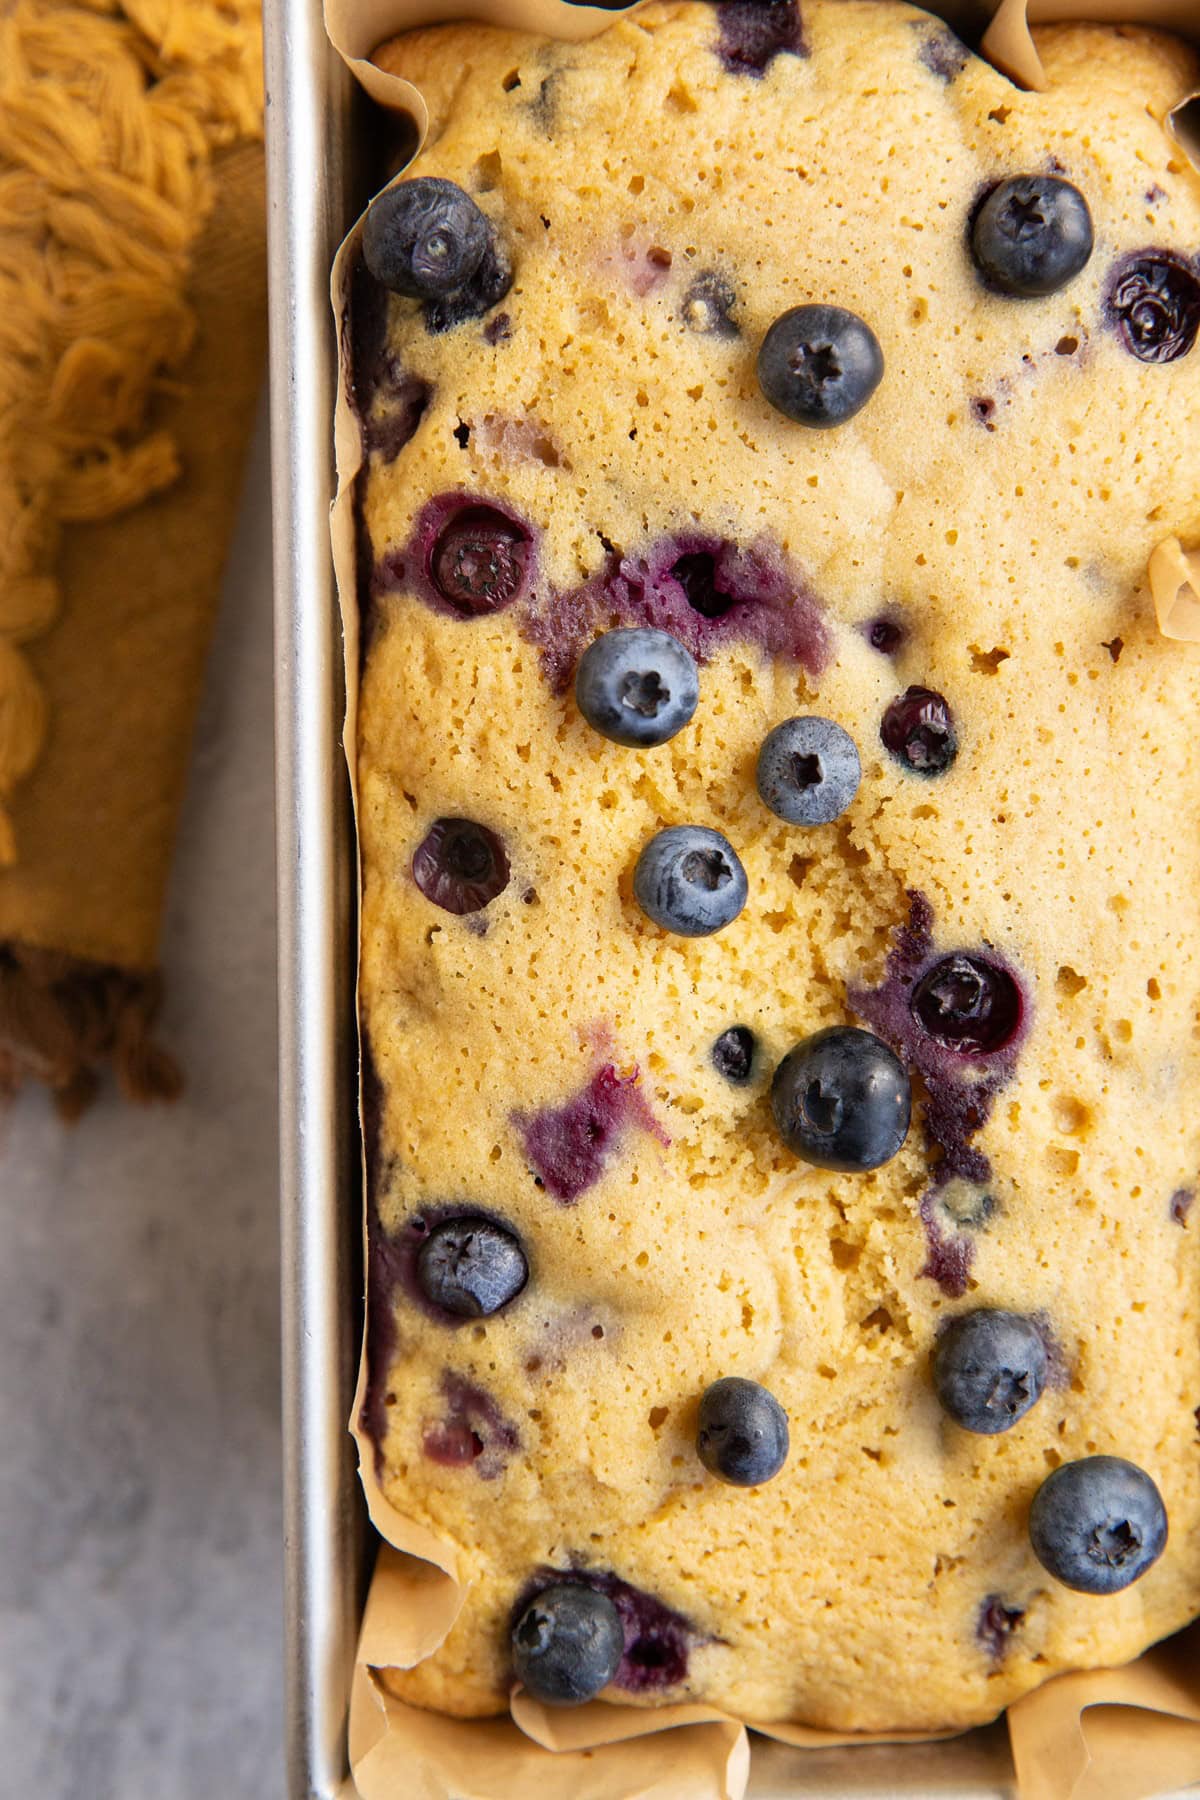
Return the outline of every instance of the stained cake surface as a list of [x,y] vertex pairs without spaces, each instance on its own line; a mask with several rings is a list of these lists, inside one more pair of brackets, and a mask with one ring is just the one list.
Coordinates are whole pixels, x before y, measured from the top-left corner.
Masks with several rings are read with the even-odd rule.
[[[1200,533],[1199,183],[1163,123],[1198,71],[1180,42],[1136,30],[1057,26],[1036,32],[1050,91],[1023,94],[930,18],[888,0],[808,0],[804,6],[654,4],[577,46],[469,24],[408,34],[380,54],[428,99],[430,139],[409,175],[455,182],[486,216],[501,272],[436,303],[356,281],[353,326],[366,463],[359,487],[364,637],[358,763],[363,871],[362,984],[372,1196],[370,1428],[388,1498],[456,1547],[466,1600],[437,1654],[389,1680],[406,1699],[466,1716],[504,1709],[512,1680],[511,1626],[531,1592],[566,1579],[608,1600],[621,1623],[614,1701],[705,1700],[752,1719],[863,1729],[972,1724],[1062,1669],[1123,1662],[1200,1611],[1200,1352],[1194,1188],[1200,1157],[1199,653],[1159,637],[1143,582],[1156,544]],[[771,1086],[784,1057],[830,1026],[874,1033],[912,1091],[904,1146],[874,1169],[821,1169],[790,1148]],[[1167,1547],[1138,1580],[1110,1595],[1074,1591],[1034,1555],[1030,1507],[1052,1472],[1105,1455],[1149,1475],[1170,1519]],[[587,722],[572,692],[578,657],[606,631],[633,627],[669,632],[699,667],[695,712],[665,743],[622,746]],[[883,376],[852,418],[818,431],[768,402],[756,359],[773,322],[802,305],[839,306],[870,327]],[[1083,195],[1095,240],[1081,267],[1049,294],[1016,296],[983,275],[970,245],[981,202],[1004,179],[1033,173]],[[745,874],[746,904],[723,929],[695,937],[655,924],[635,898],[635,869],[655,834],[682,825],[718,833]],[[827,823],[791,824],[760,797],[755,774],[767,734],[795,716],[828,720],[851,738],[861,766]],[[701,1397],[727,1376],[760,1384],[787,1414],[787,1460],[756,1487],[723,1481],[698,1454]],[[981,1424],[966,1351],[1009,1369],[1004,1430]],[[986,1312],[1018,1320],[958,1341],[946,1324]]]

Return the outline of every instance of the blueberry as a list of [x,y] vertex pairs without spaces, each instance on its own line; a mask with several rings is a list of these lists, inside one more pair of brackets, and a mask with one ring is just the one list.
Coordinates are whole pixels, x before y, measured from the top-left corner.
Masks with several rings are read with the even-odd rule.
[[565,1582],[544,1589],[523,1611],[511,1634],[514,1673],[533,1698],[552,1706],[581,1704],[591,1699],[613,1680],[624,1652],[624,1634],[618,1611],[609,1598],[582,1584]]
[[881,381],[884,369],[883,354],[875,335],[860,317],[844,309],[829,305],[805,305],[787,311],[771,325],[760,348],[757,365],[760,386],[767,401],[788,418],[811,427],[824,428],[845,423],[862,409]]
[[992,1055],[1004,1049],[1017,1034],[1024,1016],[1024,999],[1015,976],[1001,964],[978,955],[959,952],[939,960],[916,984],[910,1002],[912,1013],[926,1034],[944,1047],[969,1055]]
[[792,824],[810,826],[828,823],[840,816],[853,801],[861,781],[861,765],[855,742],[843,728],[830,720],[814,716],[792,717],[773,729],[763,742],[757,761],[757,789],[763,802],[774,814]]
[[480,1318],[496,1313],[521,1292],[528,1278],[528,1264],[516,1236],[481,1217],[465,1217],[446,1220],[432,1228],[417,1257],[417,1278],[424,1296],[435,1306],[462,1318]]
[[955,761],[958,748],[957,737],[949,705],[942,694],[921,686],[910,686],[904,694],[892,700],[885,711],[880,732],[881,740],[892,756],[912,772],[931,776],[945,773]]
[[363,232],[363,253],[371,273],[385,286],[403,296],[426,300],[443,299],[465,286],[479,269],[492,240],[492,228],[486,216],[463,189],[451,181],[434,177],[420,177],[397,184],[370,202]]
[[869,623],[865,629],[867,638],[871,646],[882,654],[890,656],[895,654],[904,644],[907,634],[904,626],[897,621],[886,616],[880,616]]
[[872,1170],[892,1158],[904,1143],[911,1117],[911,1087],[906,1071],[891,1049],[872,1033],[856,1027],[839,1026],[823,1029],[796,1046],[781,1062],[773,1078],[771,1099],[775,1122],[783,1140],[796,1155],[817,1166],[845,1173]]
[[1115,1593],[1131,1585],[1159,1558],[1167,1542],[1168,1520],[1161,1496],[1151,1477],[1139,1467],[1119,1457],[1100,1455],[1061,1465],[1045,1480],[1034,1499],[1029,1518],[1029,1536],[1035,1554],[1047,1571],[1064,1585],[1078,1591],[1102,1595]]
[[1200,331],[1200,273],[1186,258],[1168,250],[1147,250],[1121,262],[1110,278],[1105,308],[1124,348],[1140,361],[1156,364],[1168,363],[1190,352]]
[[464,508],[449,520],[433,543],[429,561],[429,577],[437,591],[461,617],[474,617],[503,610],[519,596],[526,581],[529,539],[517,524],[493,507],[477,505]]
[[592,643],[580,660],[575,679],[576,700],[583,717],[600,734],[624,746],[647,747],[661,745],[676,735],[691,719],[698,703],[699,683],[695,658],[677,639],[666,632],[650,628],[619,628],[606,632]]
[[757,1044],[754,1033],[747,1026],[735,1025],[722,1032],[713,1043],[710,1054],[712,1063],[718,1073],[735,1085],[745,1085],[751,1078]]
[[435,821],[413,855],[412,874],[419,889],[432,903],[453,914],[464,915],[483,910],[508,884],[510,869],[504,846],[495,833],[474,821],[458,818],[441,818]]
[[687,937],[703,937],[721,930],[739,915],[747,899],[748,883],[742,864],[726,838],[712,829],[691,825],[666,828],[650,840],[638,858],[633,881],[634,897],[647,916],[668,931]]
[[1047,1357],[1044,1339],[1030,1318],[1000,1310],[982,1309],[954,1318],[940,1336],[933,1360],[934,1385],[942,1407],[963,1429],[989,1436],[1006,1431],[1027,1413],[1041,1395],[1046,1379]]
[[729,1484],[740,1486],[758,1486],[772,1479],[783,1468],[789,1450],[789,1430],[786,1412],[770,1392],[755,1381],[737,1377],[725,1377],[713,1383],[701,1396],[696,1451],[705,1468]]
[[1074,185],[1053,175],[1022,175],[1002,181],[990,189],[975,212],[970,231],[971,252],[977,267],[992,287],[1011,297],[1038,297],[1059,291],[1085,267],[1093,250],[1093,225],[1086,200]]

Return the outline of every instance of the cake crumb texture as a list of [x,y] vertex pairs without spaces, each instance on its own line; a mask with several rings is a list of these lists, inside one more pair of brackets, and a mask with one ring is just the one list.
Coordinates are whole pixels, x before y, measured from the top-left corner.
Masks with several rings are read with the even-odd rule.
[[[1194,1189],[1200,1169],[1200,652],[1159,638],[1143,581],[1156,543],[1200,538],[1200,349],[1154,363],[1132,355],[1112,299],[1121,272],[1150,250],[1197,269],[1200,185],[1163,123],[1200,71],[1183,43],[1149,31],[1071,25],[1036,32],[1050,91],[1023,94],[929,17],[890,0],[804,0],[747,38],[728,17],[764,8],[655,3],[576,46],[472,24],[414,32],[379,53],[427,97],[430,138],[410,173],[454,180],[481,206],[513,260],[512,288],[483,316],[433,330],[420,304],[356,282],[353,324],[366,463],[358,488],[364,645],[357,753],[363,866],[362,972],[372,1228],[370,1416],[387,1498],[455,1546],[467,1593],[460,1618],[435,1656],[387,1681],[406,1700],[469,1717],[505,1708],[513,1608],[549,1570],[620,1584],[628,1647],[612,1700],[708,1702],[746,1718],[855,1730],[973,1725],[1063,1669],[1123,1663],[1200,1612],[1200,1334]],[[791,1155],[771,1118],[771,1071],[813,1031],[866,1024],[899,1051],[913,1079],[914,1122],[901,1153],[871,1173],[831,1174]],[[1068,1590],[1035,1560],[1026,1528],[1033,1495],[1055,1467],[1096,1453],[1128,1458],[1154,1478],[1171,1520],[1167,1551],[1138,1583],[1105,1599]],[[696,714],[668,744],[624,749],[587,726],[570,692],[577,655],[609,625],[645,622],[678,634],[701,664]],[[967,250],[973,208],[1005,176],[1051,170],[1084,193],[1096,232],[1088,265],[1056,294],[1016,300],[984,286]],[[880,340],[884,378],[861,413],[835,430],[809,430],[771,409],[755,380],[757,346],[780,313],[810,301],[850,308]],[[979,1306],[1036,1318],[1048,1348],[1046,1391],[1009,1432],[976,1436],[942,1412],[930,1373],[939,1326]],[[677,823],[719,830],[745,866],[749,901],[724,931],[691,940],[654,926],[632,899],[633,866],[650,837]],[[809,829],[784,824],[755,792],[758,747],[781,720],[811,712],[838,722],[859,747],[862,785],[841,818]],[[477,1212],[514,1234],[529,1263],[523,1291],[492,1317],[448,1320],[423,1300],[418,1249],[433,1223]],[[1021,1023],[997,1055],[946,1057],[921,1036],[911,998],[933,961],[959,951],[1011,976]],[[775,1480],[749,1491],[714,1480],[695,1454],[698,1400],[723,1375],[762,1382],[788,1412],[791,1454]],[[504,606],[470,617],[439,599],[428,543],[479,507],[512,577]],[[945,698],[958,746],[950,767],[922,776],[883,746],[886,709],[915,686]],[[436,867],[450,819],[484,828],[460,852],[474,887],[449,911]],[[733,1026],[752,1034],[748,1071],[720,1072],[711,1048]]]

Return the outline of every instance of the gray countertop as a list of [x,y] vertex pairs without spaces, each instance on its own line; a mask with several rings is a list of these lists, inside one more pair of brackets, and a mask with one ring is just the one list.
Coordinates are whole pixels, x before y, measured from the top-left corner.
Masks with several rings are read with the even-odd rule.
[[187,1090],[175,1107],[129,1109],[110,1090],[76,1127],[64,1130],[41,1093],[30,1091],[0,1120],[0,1444],[0,1790],[46,1800],[270,1800],[281,1793],[281,1567],[269,492],[265,429],[258,430],[197,735],[162,948],[169,990],[161,1031],[186,1066]]

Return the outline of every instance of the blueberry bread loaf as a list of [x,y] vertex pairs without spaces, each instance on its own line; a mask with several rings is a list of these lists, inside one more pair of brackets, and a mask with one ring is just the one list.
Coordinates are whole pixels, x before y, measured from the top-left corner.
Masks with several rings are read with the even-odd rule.
[[456,1549],[465,1603],[440,1650],[392,1682],[407,1700],[463,1716],[502,1711],[516,1681],[545,1702],[703,1700],[746,1718],[861,1730],[968,1726],[1062,1669],[1120,1663],[1200,1612],[1200,1211],[1191,1211],[1200,1160],[1200,659],[1157,635],[1144,577],[1156,544],[1200,534],[1200,183],[1164,126],[1198,71],[1185,44],[1144,30],[1074,26],[1038,32],[1050,90],[1023,94],[929,16],[887,0],[649,5],[578,46],[467,24],[412,33],[380,54],[429,100],[428,145],[369,215],[350,302],[353,385],[365,452],[356,492],[363,650],[357,751],[363,874],[361,987],[370,1201],[367,1434],[385,1495]]

